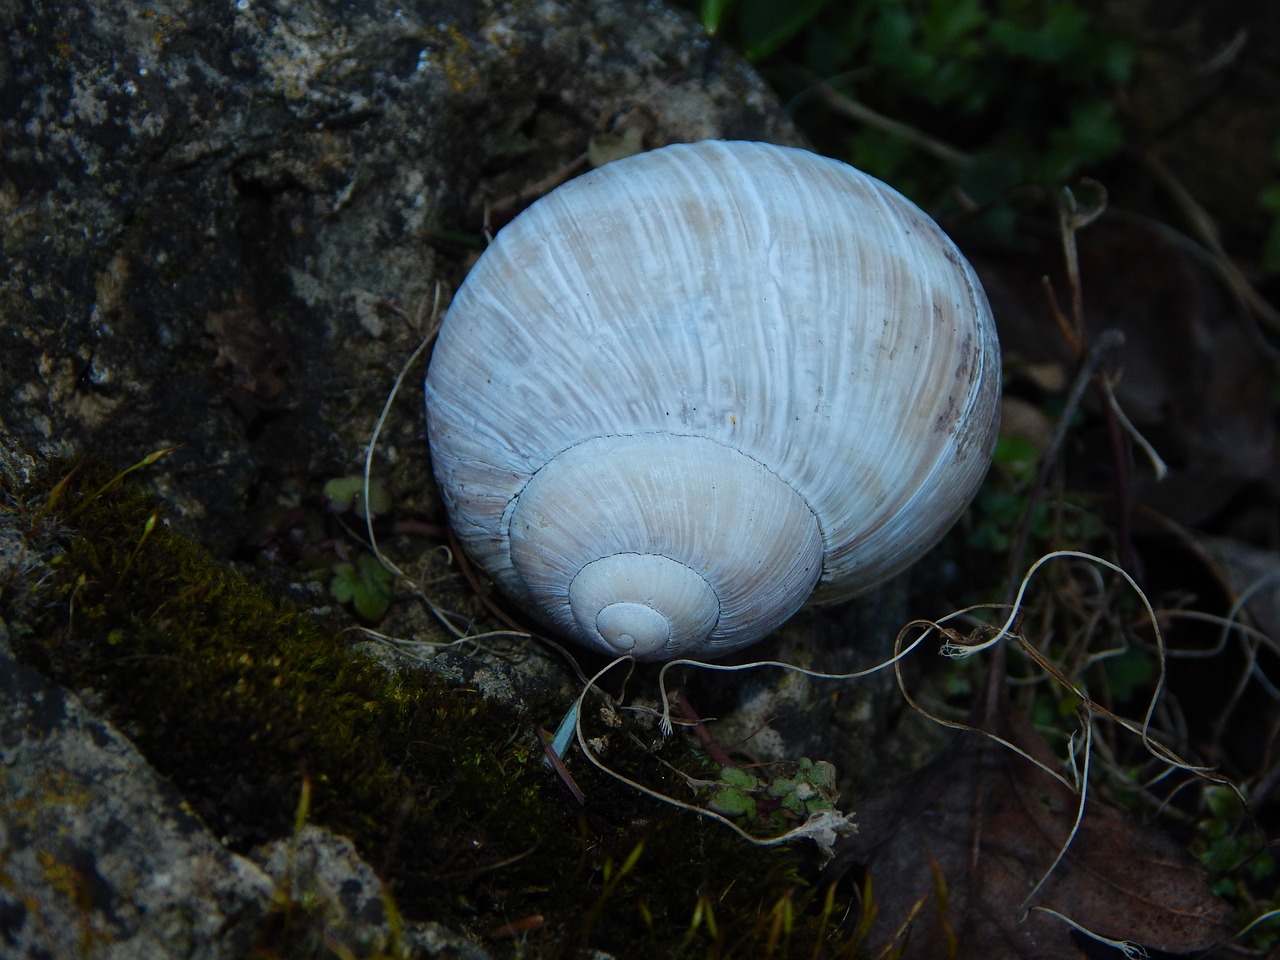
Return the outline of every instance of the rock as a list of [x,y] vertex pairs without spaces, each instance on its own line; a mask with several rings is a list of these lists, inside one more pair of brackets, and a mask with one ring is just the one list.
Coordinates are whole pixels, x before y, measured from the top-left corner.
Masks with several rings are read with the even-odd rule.
[[5,850],[0,898],[0,955],[17,957],[168,958],[237,960],[264,943],[329,950],[336,943],[361,955],[395,946],[411,956],[483,960],[489,955],[478,945],[431,922],[391,925],[383,883],[346,838],[309,824],[296,837],[275,841],[246,858],[226,851],[117,729],[91,715],[76,696],[12,661],[0,622],[0,847]]
[[388,892],[371,867],[359,855],[351,841],[319,826],[308,824],[294,837],[273,842],[257,850],[252,858],[274,882],[276,902],[290,906],[280,914],[289,916],[287,922],[277,927],[274,935],[293,952],[319,955],[336,952],[334,943],[358,955],[383,955],[401,948],[410,956],[445,957],[460,960],[485,960],[489,953],[474,943],[433,923],[393,924],[387,910]]
[[[691,17],[642,0],[546,0],[536,3],[423,0],[393,5],[361,0],[335,8],[318,0],[226,3],[109,1],[72,9],[10,0],[0,4],[6,51],[0,59],[0,129],[7,155],[0,181],[0,221],[7,282],[0,286],[0,364],[8,373],[0,395],[0,425],[44,452],[99,454],[125,467],[158,447],[180,444],[160,489],[190,527],[223,553],[261,534],[259,512],[357,464],[393,376],[422,335],[438,283],[446,304],[488,222],[494,228],[531,200],[549,176],[578,173],[593,136],[635,131],[644,146],[715,136],[795,141],[795,133],[751,69],[703,36]],[[385,480],[401,506],[417,506],[429,487],[418,390],[406,388],[384,435]]]
[[210,831],[173,784],[160,775],[121,731],[86,707],[81,697],[15,660],[11,640],[61,631],[69,643],[70,625],[46,617],[48,609],[66,609],[51,597],[67,543],[78,531],[64,520],[35,519],[49,482],[47,465],[5,435],[0,440],[0,707],[0,956],[114,958],[234,958],[307,944],[331,952],[336,943],[353,955],[396,955],[484,960],[485,952],[467,939],[429,922],[400,922],[382,881],[349,840],[312,824],[255,850],[249,858],[235,853]]
[[7,956],[121,958],[145,957],[236,958],[244,956],[270,904],[272,880],[250,861],[225,851],[119,732],[90,714],[75,695],[46,681],[33,670],[19,666],[9,657],[3,625],[0,621],[0,848],[5,849],[0,887],[0,954]]

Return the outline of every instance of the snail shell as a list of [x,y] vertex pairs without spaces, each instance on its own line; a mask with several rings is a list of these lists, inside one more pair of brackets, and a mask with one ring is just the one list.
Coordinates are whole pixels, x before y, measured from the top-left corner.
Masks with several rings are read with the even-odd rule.
[[434,470],[457,536],[504,590],[552,628],[600,651],[643,659],[712,658],[764,638],[806,602],[845,599],[902,570],[942,537],[972,498],[989,464],[998,421],[999,351],[990,308],[973,270],[934,222],[894,190],[847,165],[797,149],[747,142],[678,144],[609,164],[565,184],[532,205],[498,234],[457,292],[438,336],[426,381],[427,415]]

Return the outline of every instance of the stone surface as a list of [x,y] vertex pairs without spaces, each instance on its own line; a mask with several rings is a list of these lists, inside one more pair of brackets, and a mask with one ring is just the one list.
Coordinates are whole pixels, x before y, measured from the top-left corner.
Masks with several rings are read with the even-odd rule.
[[[305,492],[306,480],[343,475],[357,463],[393,376],[421,336],[438,283],[446,303],[488,225],[497,227],[557,178],[580,172],[593,136],[629,133],[645,146],[713,136],[795,141],[793,131],[750,68],[707,41],[689,17],[640,0],[547,0],[513,3],[429,0],[391,5],[362,0],[336,7],[316,0],[222,3],[117,1],[69,6],[32,0],[3,0],[0,21],[7,48],[0,60],[0,130],[7,157],[0,179],[0,227],[5,279],[0,290],[0,425],[45,452],[93,453],[127,466],[158,447],[179,444],[161,491],[205,540],[224,550],[261,535],[259,511]],[[384,480],[401,506],[417,505],[428,488],[417,386],[404,390],[383,438]]]
[[295,837],[275,841],[246,858],[226,851],[119,731],[90,714],[77,697],[10,659],[0,621],[0,850],[0,957],[90,957],[96,960],[127,960],[138,957],[237,960],[256,945],[284,940],[294,949],[332,950],[336,944],[358,956],[395,948],[410,956],[484,960],[488,952],[467,939],[426,921],[394,928],[387,914],[384,885],[348,840],[309,824]]
[[396,955],[396,950],[410,956],[449,958],[453,960],[483,960],[490,955],[478,945],[433,923],[393,924],[387,910],[387,891],[371,867],[361,858],[350,840],[308,823],[296,836],[271,843],[256,851],[252,858],[273,881],[277,904],[290,904],[290,927],[280,932],[292,951],[306,955],[338,954],[335,943],[357,955]]
[[267,955],[283,944],[356,956],[398,951],[405,956],[483,960],[488,954],[467,938],[429,922],[392,923],[383,883],[349,840],[312,824],[243,856],[230,852],[119,730],[87,708],[81,697],[13,659],[10,630],[29,631],[50,605],[47,588],[68,532],[58,523],[27,525],[29,512],[12,507],[45,471],[41,457],[26,452],[10,437],[0,436],[0,467],[5,473],[0,500],[0,958],[46,958],[236,960],[258,947]]
[[9,659],[0,621],[0,848],[5,851],[0,870],[0,952],[3,956],[124,958],[143,957],[234,958],[244,956],[266,911],[272,888],[271,879],[252,863],[223,849],[123,736],[87,711],[77,697]]

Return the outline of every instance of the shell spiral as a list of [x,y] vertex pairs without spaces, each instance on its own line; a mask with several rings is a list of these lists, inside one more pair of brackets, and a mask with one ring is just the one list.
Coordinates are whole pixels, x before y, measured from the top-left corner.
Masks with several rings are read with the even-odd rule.
[[998,421],[999,350],[989,306],[973,270],[934,222],[894,190],[847,165],[797,149],[746,142],[709,141],[671,146],[609,164],[555,189],[503,228],[460,287],[440,330],[426,381],[427,417],[434,469],[455,530],[465,548],[511,596],[554,629],[600,651],[644,659],[713,658],[763,638],[806,602],[845,599],[902,570],[942,537],[971,499],[988,467]]

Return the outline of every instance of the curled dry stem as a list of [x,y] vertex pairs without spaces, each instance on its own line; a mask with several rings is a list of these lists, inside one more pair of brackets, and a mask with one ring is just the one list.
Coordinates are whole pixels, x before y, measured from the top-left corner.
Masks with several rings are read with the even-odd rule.
[[[369,504],[373,462],[379,439],[395,400],[407,376],[434,341],[440,326],[441,283],[435,285],[431,308],[426,320],[426,331],[421,340],[402,365],[385,399],[366,446],[363,462],[362,491],[365,503]],[[433,602],[418,586],[417,582],[398,566],[381,550],[373,524],[373,511],[365,509],[364,514],[366,539],[372,554],[385,569],[418,596],[447,631],[460,639],[464,634],[453,623],[449,613]],[[393,305],[387,306],[403,320],[412,325],[412,321]],[[454,556],[460,555],[455,547]]]
[[681,665],[714,672],[736,672],[768,667],[778,668],[816,679],[839,680],[855,680],[870,675],[895,664],[914,650],[925,637],[921,636],[907,647],[897,652],[891,657],[865,669],[846,673],[832,673],[817,671],[782,661],[763,660],[737,664],[716,664],[684,658],[667,661],[659,671],[659,686],[662,705],[660,725],[664,735],[669,736],[672,730],[670,693],[668,693],[666,675],[668,670]]
[[1174,199],[1189,221],[1193,230],[1208,250],[1210,262],[1222,279],[1240,301],[1273,332],[1280,332],[1280,311],[1259,293],[1225,249],[1218,228],[1212,217],[1182,182],[1154,151],[1147,151],[1143,156],[1143,162]]
[[[582,729],[583,705],[588,694],[593,691],[602,696],[608,696],[597,685],[598,681],[620,663],[634,666],[634,659],[627,657],[620,657],[612,660],[591,677],[580,693],[576,705],[575,734],[579,748],[590,763],[605,774],[646,795],[665,803],[720,823],[732,830],[745,840],[758,846],[776,846],[793,840],[807,837],[815,841],[826,860],[834,854],[834,842],[841,836],[850,834],[856,829],[851,817],[834,810],[826,810],[811,814],[805,822],[777,836],[764,838],[755,836],[740,827],[730,819],[710,809],[686,802],[642,784],[610,767],[596,755]],[[670,724],[668,696],[663,688],[664,718],[668,729]]]
[[[825,673],[774,660],[737,665],[707,664],[689,660],[669,662],[659,673],[662,707],[660,715],[664,734],[670,734],[673,697],[666,690],[666,670],[678,664],[716,671],[735,671],[770,666],[821,679],[855,679],[892,665],[900,689],[907,703],[924,716],[950,729],[977,732],[1019,755],[1079,797],[1072,826],[1048,868],[1028,892],[1022,903],[1023,912],[1038,911],[1055,916],[1087,936],[1115,947],[1131,957],[1143,956],[1142,947],[1125,940],[1110,940],[1088,930],[1074,920],[1048,908],[1030,903],[1064,861],[1084,819],[1095,750],[1094,723],[1103,718],[1138,736],[1149,754],[1166,767],[1162,777],[1181,770],[1199,779],[1228,786],[1244,801],[1240,788],[1227,777],[1184,759],[1151,735],[1152,720],[1165,685],[1166,653],[1158,616],[1144,592],[1121,567],[1102,558],[1078,551],[1060,550],[1042,556],[1024,573],[1007,617],[1001,627],[981,627],[968,637],[949,624],[979,607],[961,609],[937,620],[916,620],[904,626],[895,641],[893,657],[865,670],[839,674]],[[1119,575],[1140,599],[1154,634],[1159,673],[1142,721],[1128,720],[1088,696],[1059,666],[1016,631],[1024,598],[1032,577],[1050,561],[1069,558],[1084,561]],[[977,726],[936,716],[919,703],[907,688],[901,669],[902,660],[936,632],[944,639],[941,653],[954,657],[965,657],[1009,639],[1043,671],[1077,698],[1080,729],[1070,737],[1064,771],[1050,767],[1015,744]],[[611,769],[593,750],[582,729],[582,704],[592,689],[605,696],[595,685],[604,675],[628,658],[619,658],[606,665],[586,683],[576,703],[575,736],[584,756],[598,769],[646,795],[723,824],[751,843],[769,846],[808,836],[828,855],[837,836],[853,829],[852,818],[832,810],[776,837],[762,838],[749,834],[730,819],[715,811],[671,797]],[[977,640],[980,630],[991,634]]]
[[[1144,746],[1152,756],[1174,767],[1223,783],[1231,782],[1213,773],[1211,768],[1192,764],[1179,758],[1173,751],[1153,739],[1150,730],[1152,718],[1164,689],[1167,671],[1166,650],[1158,617],[1148,597],[1132,577],[1120,566],[1095,555],[1073,550],[1057,550],[1044,555],[1035,561],[1021,579],[1009,616],[993,636],[980,642],[959,644],[953,642],[945,643],[941,651],[946,656],[965,658],[993,646],[1007,637],[1014,641],[1022,651],[1096,713],[1107,718],[1139,736]],[[1152,629],[1158,666],[1155,684],[1141,724],[1121,717],[1089,697],[1054,664],[1038,650],[1014,632],[1013,628],[1032,577],[1047,563],[1060,558],[1073,558],[1099,565],[1121,576],[1137,595],[1143,606]]]
[[[988,648],[1008,637],[1042,670],[1077,698],[1083,745],[1083,761],[1076,764],[1076,734],[1072,735],[1068,750],[1068,767],[1073,775],[1070,779],[1035,759],[1016,746],[990,732],[933,715],[912,698],[905,685],[900,669],[894,669],[901,691],[908,702],[925,716],[948,727],[964,730],[975,730],[1024,757],[1078,795],[1079,800],[1073,825],[1050,866],[1023,900],[1023,910],[1034,909],[1054,915],[1086,935],[1122,950],[1126,956],[1146,956],[1142,948],[1127,941],[1112,941],[1097,935],[1057,912],[1040,906],[1028,905],[1058,867],[1078,832],[1085,810],[1092,755],[1094,717],[1102,717],[1137,735],[1150,755],[1166,766],[1165,775],[1181,770],[1205,781],[1228,786],[1247,805],[1247,800],[1239,786],[1211,768],[1190,763],[1151,735],[1151,721],[1164,688],[1166,673],[1166,652],[1158,617],[1148,598],[1129,574],[1117,565],[1098,557],[1076,551],[1055,551],[1040,558],[1030,567],[1020,582],[1011,611],[1003,625],[990,637],[980,641],[964,642],[956,633],[939,623],[925,622],[925,635],[936,629],[950,638],[941,651],[946,655],[964,657]],[[1153,631],[1159,668],[1156,683],[1141,723],[1120,716],[1091,698],[1052,661],[1014,629],[1030,579],[1048,561],[1064,557],[1081,559],[1118,573],[1138,595]]]
[[[420,585],[381,550],[373,524],[373,511],[364,510],[366,539],[372,554],[382,566],[424,603],[440,623],[456,639],[449,643],[429,646],[449,647],[459,642],[474,642],[485,638],[504,637],[526,640],[532,635],[487,599],[450,530],[451,556],[459,561],[459,566],[474,592],[497,618],[509,627],[509,631],[496,631],[476,636],[454,623],[454,615],[437,605]],[[442,287],[437,281],[429,311],[422,311],[416,323],[393,305],[386,305],[406,323],[416,327],[425,327],[425,332],[418,344],[401,366],[383,404],[367,443],[363,460],[362,491],[365,503],[369,503],[374,458],[380,436],[406,377],[434,342],[440,328]],[[415,640],[415,649],[421,650],[425,642]],[[398,642],[392,645],[403,649],[403,644]]]
[[[441,295],[441,284],[436,283],[428,331],[401,367],[385,400],[366,446],[363,464],[363,494],[365,504],[370,503],[370,491],[373,460],[379,438],[393,404],[408,373],[434,341],[440,326],[439,310]],[[373,512],[367,508],[364,512],[367,538],[373,554],[388,571],[410,586],[415,586],[414,582],[382,552],[378,545],[373,525]]]

